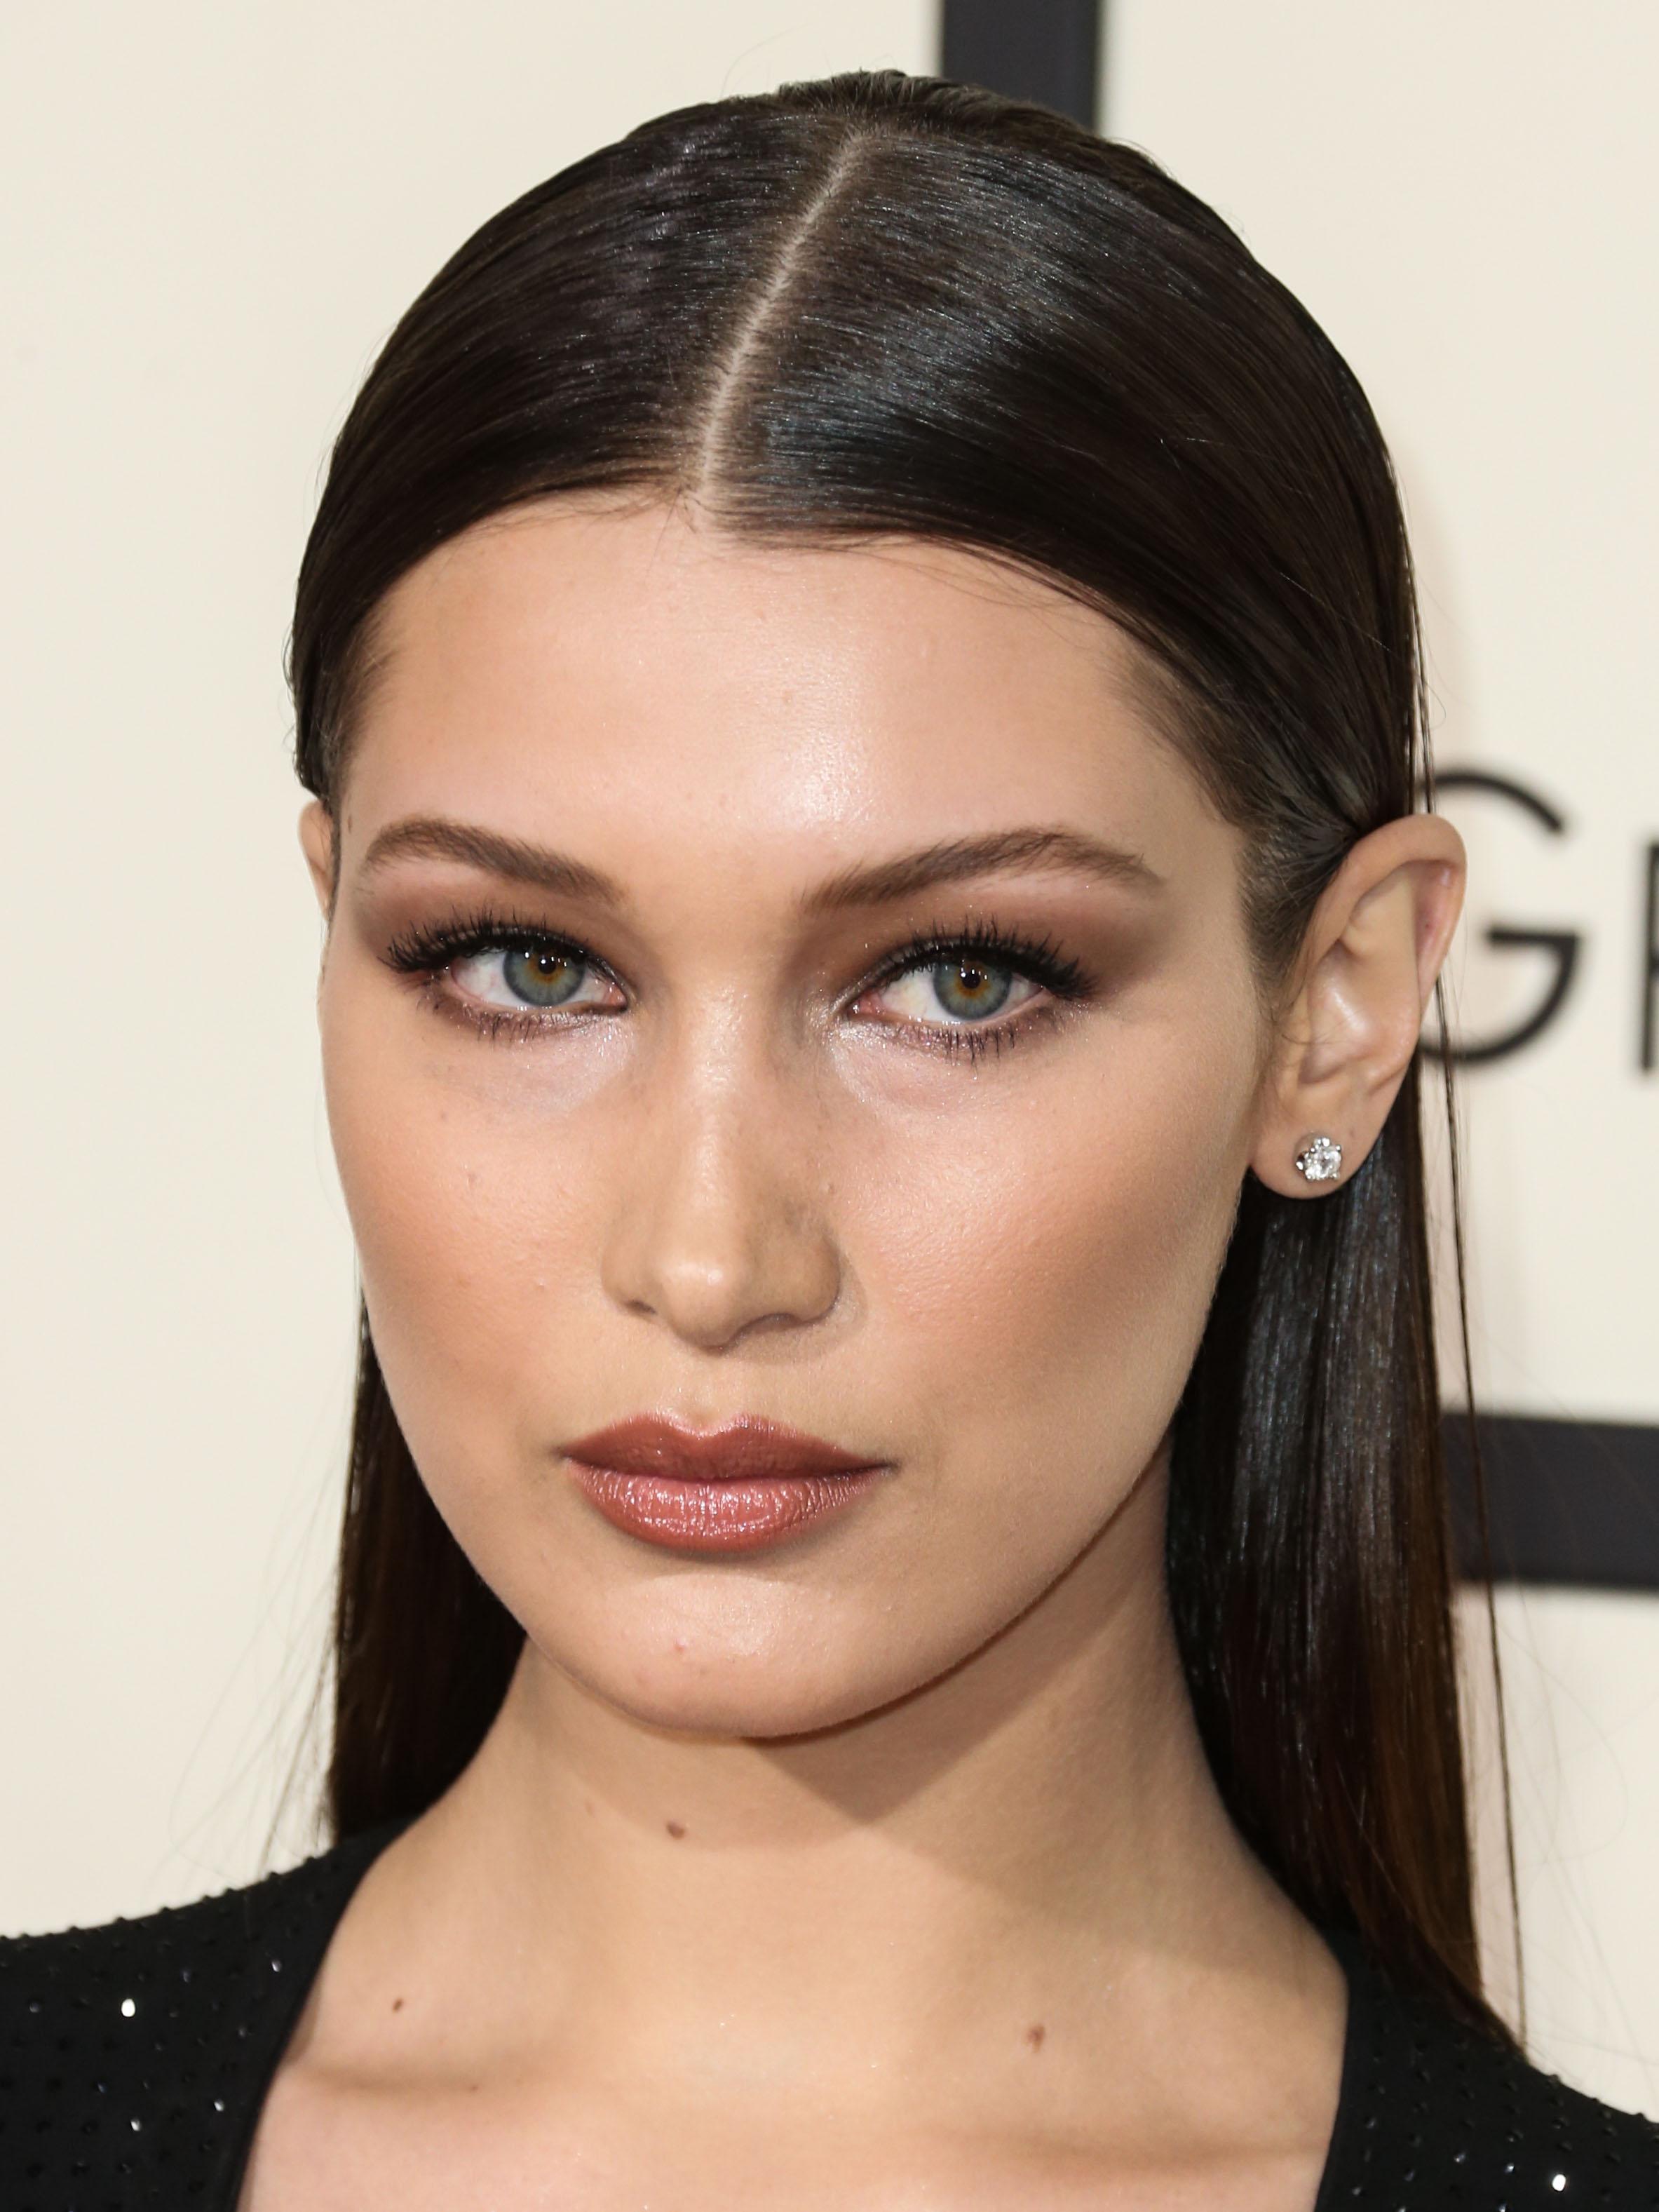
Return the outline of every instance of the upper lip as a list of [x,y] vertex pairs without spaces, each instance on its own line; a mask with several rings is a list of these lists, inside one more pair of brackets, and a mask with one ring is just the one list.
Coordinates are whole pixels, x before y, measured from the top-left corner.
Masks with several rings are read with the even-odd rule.
[[566,1457],[627,1474],[653,1474],[687,1480],[727,1481],[853,1472],[884,1464],[784,1425],[756,1416],[741,1415],[720,1428],[694,1430],[659,1416],[635,1416],[579,1438],[565,1447]]

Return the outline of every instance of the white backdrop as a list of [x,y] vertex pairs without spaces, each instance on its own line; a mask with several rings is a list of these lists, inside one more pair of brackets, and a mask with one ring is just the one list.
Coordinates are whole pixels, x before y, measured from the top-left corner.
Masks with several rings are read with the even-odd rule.
[[[0,1757],[13,1796],[0,1831],[0,1927],[91,1923],[245,1878],[261,1866],[320,1650],[350,1385],[353,1270],[321,1115],[310,997],[318,928],[298,856],[279,651],[326,443],[389,324],[453,246],[494,208],[592,145],[670,105],[845,66],[933,67],[938,34],[930,0],[531,8],[520,0],[61,3],[0,20],[0,232],[9,314],[0,358],[7,900],[13,1045],[3,1129],[9,1178],[0,1340],[12,1463],[0,1577]],[[1325,322],[1368,384],[1402,462],[1427,585],[1443,752],[1538,779],[1571,816],[1572,835],[1541,854],[1505,822],[1476,842],[1477,915],[1579,927],[1589,946],[1574,1000],[1538,1048],[1470,1084],[1482,1388],[1510,1410],[1659,1419],[1642,1255],[1656,1249],[1655,1079],[1634,1070],[1637,844],[1659,834],[1659,793],[1640,653],[1655,484],[1650,419],[1655,15],[1644,0],[1113,0],[1108,120],[1215,201]],[[1534,2023],[1541,2055],[1610,2098],[1658,2105],[1659,1952],[1649,1868],[1659,1826],[1659,1606],[1559,1593],[1504,1601]],[[1482,1020],[1538,979],[1470,967],[1464,997]],[[296,1856],[311,1837],[291,1820],[275,1848]]]

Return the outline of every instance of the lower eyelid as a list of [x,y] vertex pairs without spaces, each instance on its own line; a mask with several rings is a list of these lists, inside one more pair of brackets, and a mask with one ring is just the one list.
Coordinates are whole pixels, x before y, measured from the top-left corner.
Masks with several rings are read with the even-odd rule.
[[946,1054],[1003,1049],[1064,1026],[1073,1011],[1066,1002],[1042,999],[1022,1006],[1012,1016],[979,1023],[872,1018],[860,1026],[885,1037],[890,1042]]
[[526,1004],[518,1006],[497,1005],[458,991],[440,975],[420,979],[420,992],[440,1017],[477,1035],[526,1039],[569,1027],[584,1017],[607,1012],[609,1009],[585,1006],[538,1010]]
[[1064,1016],[1065,1009],[1054,1005],[1034,1006],[1012,1019],[981,1024],[917,1024],[906,1030],[897,1024],[890,1026],[908,1039],[918,1051],[975,1062],[982,1058],[997,1056],[1053,1029]]

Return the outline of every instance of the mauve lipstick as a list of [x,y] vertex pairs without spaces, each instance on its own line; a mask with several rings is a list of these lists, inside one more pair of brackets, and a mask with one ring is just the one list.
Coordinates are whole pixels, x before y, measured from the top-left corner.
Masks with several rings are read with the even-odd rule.
[[632,1535],[667,1548],[708,1553],[752,1552],[776,1544],[843,1509],[872,1486],[888,1463],[863,1458],[787,1426],[745,1415],[717,1430],[691,1430],[657,1416],[637,1416],[584,1437],[563,1448],[574,1481],[608,1522]]

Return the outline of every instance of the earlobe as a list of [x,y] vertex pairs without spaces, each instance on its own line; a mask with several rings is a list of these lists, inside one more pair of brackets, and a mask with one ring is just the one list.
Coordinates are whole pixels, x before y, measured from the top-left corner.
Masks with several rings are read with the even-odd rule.
[[302,808],[299,821],[300,840],[319,903],[325,921],[331,919],[334,893],[334,827],[331,817],[321,801],[313,798]]
[[1431,814],[1401,817],[1357,842],[1322,896],[1306,934],[1299,973],[1264,1084],[1252,1169],[1263,1183],[1287,1196],[1322,1196],[1351,1178],[1377,1139],[1419,1042],[1422,1021],[1461,909],[1467,866],[1462,841],[1449,823]]

